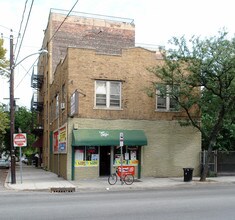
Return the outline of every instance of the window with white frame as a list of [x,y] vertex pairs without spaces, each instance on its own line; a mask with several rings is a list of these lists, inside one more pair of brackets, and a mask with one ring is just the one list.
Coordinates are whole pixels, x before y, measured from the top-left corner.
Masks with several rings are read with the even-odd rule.
[[173,85],[173,86],[162,84],[158,84],[156,90],[156,109],[159,111],[179,111],[179,105],[175,99],[173,98],[173,94],[175,94],[179,92],[179,86],[177,85]]
[[120,108],[121,106],[121,82],[117,81],[106,81],[98,80],[96,81],[95,82],[95,107],[106,108]]

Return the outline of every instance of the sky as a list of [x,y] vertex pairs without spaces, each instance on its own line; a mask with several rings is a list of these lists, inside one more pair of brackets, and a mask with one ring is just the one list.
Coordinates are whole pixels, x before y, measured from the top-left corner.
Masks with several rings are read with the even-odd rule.
[[[26,107],[30,110],[33,89],[31,87],[31,81],[32,67],[38,56],[37,55],[28,56],[30,55],[37,52],[41,47],[44,34],[43,30],[45,30],[47,25],[49,13],[51,8],[69,10],[77,3],[73,11],[104,15],[133,19],[135,24],[136,44],[143,44],[168,47],[168,41],[174,36],[178,37],[185,36],[187,39],[195,35],[203,38],[217,35],[219,31],[225,28],[231,36],[234,36],[235,30],[235,25],[234,0],[143,0],[77,0],[47,0],[0,0],[0,33],[4,40],[4,46],[7,50],[6,58],[9,59],[10,42],[9,37],[12,34],[14,38],[14,44],[17,45],[15,53],[15,57],[19,61],[23,60],[15,69],[15,82],[14,91],[17,105]],[[0,103],[9,104],[9,80],[0,76]],[[18,38],[21,24],[22,24],[21,34],[21,38]],[[32,9],[29,18],[28,17],[30,6],[32,5]],[[24,35],[24,29],[28,19],[28,25]],[[23,34],[24,36],[23,40],[21,44]],[[19,45],[21,49],[18,52]]]

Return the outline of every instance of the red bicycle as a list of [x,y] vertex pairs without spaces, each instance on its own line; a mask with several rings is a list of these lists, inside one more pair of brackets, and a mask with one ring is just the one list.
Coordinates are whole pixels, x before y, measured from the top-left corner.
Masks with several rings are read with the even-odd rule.
[[108,177],[108,183],[111,185],[117,184],[116,183],[119,177],[123,185],[123,182],[128,185],[131,185],[134,181],[134,169],[136,169],[132,166],[123,166],[122,169],[120,165],[119,167],[116,168],[116,172],[112,174]]

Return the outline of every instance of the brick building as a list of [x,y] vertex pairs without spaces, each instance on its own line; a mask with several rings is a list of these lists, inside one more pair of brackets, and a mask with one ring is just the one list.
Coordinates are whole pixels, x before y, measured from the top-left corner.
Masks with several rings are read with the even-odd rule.
[[162,60],[157,56],[156,52],[135,46],[135,28],[132,20],[109,17],[96,17],[89,15],[70,15],[59,29],[60,24],[65,20],[65,14],[51,11],[49,18],[48,25],[43,43],[43,47],[49,50],[48,56],[41,55],[38,65],[38,75],[34,76],[35,86],[38,90],[37,99],[33,99],[33,108],[38,111],[38,125],[42,125],[40,130],[43,140],[43,167],[52,171],[68,179],[74,179],[91,178],[109,175],[120,162],[120,143],[119,136],[122,132],[124,136],[123,157],[125,166],[135,166],[136,177],[149,176],[163,177],[172,176],[182,176],[182,167],[194,167],[196,175],[199,168],[199,154],[201,147],[201,134],[191,127],[181,127],[178,122],[179,118],[185,117],[184,111],[174,108],[174,104],[169,97],[163,98],[157,95],[151,99],[144,90],[150,86],[154,76],[145,68],[161,64]]

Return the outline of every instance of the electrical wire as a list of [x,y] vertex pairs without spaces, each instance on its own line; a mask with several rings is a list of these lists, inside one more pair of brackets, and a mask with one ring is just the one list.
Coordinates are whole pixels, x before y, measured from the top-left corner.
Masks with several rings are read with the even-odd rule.
[[12,29],[2,25],[0,25],[0,27],[2,27],[8,30],[12,31]]
[[[48,45],[50,43],[53,38],[54,38],[56,34],[59,30],[63,24],[70,14],[78,2],[80,0],[77,0],[66,16],[57,29],[53,35],[48,42]],[[44,49],[46,49],[45,47]]]
[[19,48],[17,55],[15,59],[15,62],[17,62],[17,61],[20,51],[24,38],[28,24],[32,9],[34,2],[34,0],[32,0],[29,12],[25,27],[21,42]]
[[36,59],[28,70],[22,78],[15,88],[16,90],[25,78],[28,73],[29,75],[30,70],[34,67],[39,58],[40,57],[36,58]]
[[[72,11],[78,2],[80,0],[77,0],[66,16],[65,18],[61,23],[53,35],[48,42],[48,43],[54,38],[56,34],[59,30]],[[39,57],[34,61],[34,62],[33,64],[26,73],[15,88],[15,89],[19,87],[19,86],[22,82],[26,76],[33,67],[37,61]],[[34,0],[32,2],[33,5],[33,2]],[[32,5],[31,6],[32,9]]]
[[21,21],[19,30],[16,44],[15,45],[15,49],[14,54],[15,54],[18,44],[18,39],[19,41],[22,26],[24,19],[24,17],[25,13],[28,0],[26,0],[25,3],[24,9],[23,12]]

